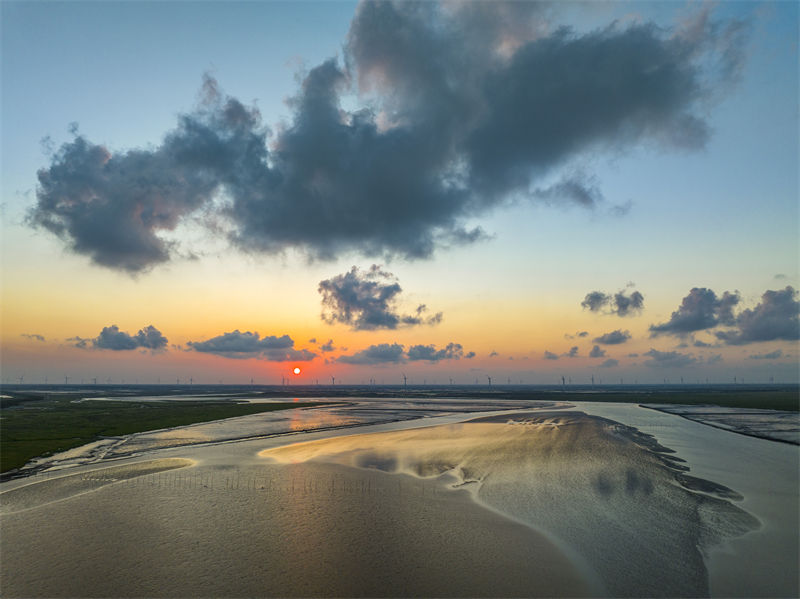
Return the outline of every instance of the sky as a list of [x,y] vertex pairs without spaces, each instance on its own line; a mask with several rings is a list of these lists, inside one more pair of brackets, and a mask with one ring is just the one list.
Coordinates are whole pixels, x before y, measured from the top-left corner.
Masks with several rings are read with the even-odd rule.
[[1,374],[3,382],[163,382],[293,384],[338,383],[488,383],[542,384],[602,382],[798,382],[800,258],[798,242],[798,3],[566,2],[21,2],[0,3],[2,34],[2,253]]

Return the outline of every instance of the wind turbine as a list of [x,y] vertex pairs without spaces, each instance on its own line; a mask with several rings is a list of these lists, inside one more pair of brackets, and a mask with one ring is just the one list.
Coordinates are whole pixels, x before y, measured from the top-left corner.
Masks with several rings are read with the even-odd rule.
[[332,386],[336,385],[335,384],[335,378],[332,374],[331,376]]
[[492,384],[492,380],[491,376],[487,375],[486,374],[488,381],[488,385],[490,388]]
[[403,376],[404,383],[404,387],[407,387],[407,377],[403,372],[402,376]]

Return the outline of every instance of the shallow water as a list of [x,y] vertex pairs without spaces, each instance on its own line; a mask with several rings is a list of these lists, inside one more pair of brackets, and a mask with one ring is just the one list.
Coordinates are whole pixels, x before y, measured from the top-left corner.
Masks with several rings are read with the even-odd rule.
[[677,416],[628,404],[605,404],[589,402],[576,402],[577,409],[626,424],[652,435],[662,444],[675,451],[675,455],[686,461],[694,476],[719,483],[737,491],[744,498],[736,504],[759,519],[762,528],[740,537],[729,539],[724,543],[708,550],[707,558],[712,596],[729,597],[781,597],[800,596],[800,584],[797,565],[800,561],[800,448],[794,445],[746,436],[715,428]]
[[354,427],[453,416],[459,418],[472,413],[540,407],[567,407],[568,404],[540,401],[518,401],[455,399],[451,400],[355,398],[346,400],[319,398],[319,402],[338,402],[334,405],[269,412],[111,438],[36,460],[25,466],[29,469],[65,468],[97,461],[136,455],[163,448],[225,442],[264,437],[291,435],[316,431],[333,431]]
[[[685,553],[665,568],[675,580],[646,566],[633,572],[631,586],[605,588],[613,594],[640,594],[650,576],[661,580],[670,595],[702,594],[710,589],[712,596],[798,596],[798,447],[744,436],[630,404],[579,402],[576,409],[631,426],[651,435],[686,463],[691,475],[729,487],[734,494],[722,499],[702,489],[691,492],[702,499],[666,488],[660,467],[656,468],[639,450],[615,453],[607,447],[593,458],[581,457],[577,471],[569,445],[541,447],[557,459],[545,461],[523,450],[481,458],[479,452],[461,457],[459,462],[473,466],[454,471],[452,460],[442,460],[459,445],[451,442],[426,455],[418,446],[415,468],[388,462],[386,453],[377,452],[350,464],[386,479],[433,477],[441,483],[449,476],[483,505],[534,528],[546,530],[577,566],[590,564],[583,578],[590,583],[592,572],[605,581],[630,551],[624,538],[641,539],[633,545],[644,556],[654,551],[653,564],[662,565],[662,545],[686,547]],[[110,510],[104,521],[129,522],[124,507],[128,497],[138,497],[133,522],[164,547],[190,561],[195,554],[179,542],[162,538],[167,529],[185,539],[195,538],[192,530],[216,519],[233,492],[265,485],[265,462],[258,452],[300,441],[335,437],[357,445],[359,434],[411,430],[436,424],[454,424],[489,413],[508,414],[500,410],[547,407],[545,402],[466,400],[416,400],[356,399],[344,405],[261,414],[108,440],[94,447],[79,448],[50,461],[55,468],[78,465],[65,472],[90,473],[109,464],[121,464],[162,457],[189,458],[198,465],[185,471],[216,473],[212,485],[182,473],[140,477],[53,505],[44,522],[24,514],[15,515],[19,538],[33,539],[41,528],[86,541],[100,557],[103,538],[115,547],[123,540],[110,538],[96,526],[75,530],[77,514],[58,524],[70,504],[89,519],[91,510]],[[742,536],[724,533],[709,539],[706,529],[679,516],[693,504],[699,513],[723,515],[714,499],[740,508],[757,518],[761,527]],[[334,542],[327,534],[332,523],[309,516],[321,507],[321,490],[308,491],[298,517],[309,519],[297,528],[304,539],[314,538],[325,547]],[[294,464],[287,470],[274,470],[273,480],[294,481],[303,492],[329,475],[308,465]],[[377,526],[394,509],[410,510],[403,496],[376,496],[370,522]],[[277,541],[261,528],[254,547],[275,552],[290,542],[292,521],[288,521]],[[283,571],[263,570],[303,595],[303,582],[293,579],[288,563]],[[209,544],[213,538],[211,528],[198,540],[208,567],[220,567]],[[56,475],[52,473],[0,484],[1,492]],[[199,577],[211,586],[183,587],[183,595],[215,588],[205,573]],[[348,522],[359,522],[359,508],[349,508]],[[342,566],[340,556],[323,552],[327,559]],[[495,436],[481,434],[474,440],[492,443]],[[332,586],[341,594],[355,594],[350,587]],[[462,566],[470,560],[470,552],[459,554]],[[239,515],[253,509],[237,502]],[[144,594],[170,594],[155,592],[132,584]],[[387,475],[376,467],[405,473]],[[426,586],[427,594],[446,587]],[[648,508],[666,502],[668,510]],[[681,567],[694,574],[680,578]],[[457,534],[439,527],[436,534]],[[156,557],[138,557],[149,565]],[[257,584],[259,579],[250,577],[247,584]],[[152,524],[162,531],[147,532]],[[258,569],[258,562],[242,561]],[[561,432],[552,421],[553,433]],[[126,497],[125,488],[136,492]],[[125,555],[129,548],[117,547]]]

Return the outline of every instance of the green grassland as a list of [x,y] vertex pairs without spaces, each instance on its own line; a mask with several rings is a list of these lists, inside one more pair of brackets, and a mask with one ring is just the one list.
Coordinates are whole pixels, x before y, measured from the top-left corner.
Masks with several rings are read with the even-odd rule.
[[51,396],[40,398],[15,398],[11,401],[5,401],[0,419],[0,472],[4,473],[20,467],[32,458],[66,450],[109,436],[115,436],[259,413],[321,404],[296,402],[278,403],[246,403],[199,401],[160,401],[156,402],[116,401],[86,401],[73,404],[74,396]]

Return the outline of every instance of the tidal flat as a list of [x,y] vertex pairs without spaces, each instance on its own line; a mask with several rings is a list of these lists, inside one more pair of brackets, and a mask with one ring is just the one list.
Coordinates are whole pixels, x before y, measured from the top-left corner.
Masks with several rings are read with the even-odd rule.
[[[393,402],[390,409],[426,416],[401,419],[374,400],[350,405],[366,420],[356,427],[339,424],[345,407],[337,406],[256,415],[142,435],[124,451],[109,454],[75,451],[34,476],[0,484],[0,583],[3,595],[68,597],[139,596],[797,596],[798,446],[736,434],[631,404],[543,402],[518,403],[454,401],[445,406],[423,401]],[[231,439],[231,429],[244,430],[247,438]],[[251,437],[262,426],[264,436]]]

